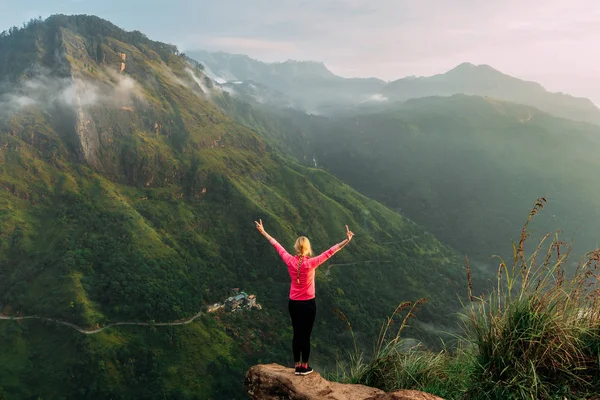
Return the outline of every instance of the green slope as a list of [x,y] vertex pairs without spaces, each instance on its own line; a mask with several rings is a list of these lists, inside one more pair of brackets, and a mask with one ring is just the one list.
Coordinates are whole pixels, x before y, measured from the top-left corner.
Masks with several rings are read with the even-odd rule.
[[595,182],[600,165],[596,155],[600,147],[600,129],[595,125],[575,122],[554,117],[531,107],[473,96],[457,95],[449,98],[433,97],[390,105],[375,112],[326,118],[292,116],[297,128],[307,133],[304,155],[316,155],[317,163],[364,194],[378,200],[422,224],[437,237],[469,256],[484,260],[493,254],[512,255],[510,240],[517,240],[526,213],[537,197],[546,196],[549,202],[545,213],[535,220],[533,228],[536,235],[562,229],[565,240],[574,239],[576,256],[597,246],[600,234],[597,225],[589,222],[600,218],[600,192]]
[[[8,348],[0,354],[0,394],[7,398],[241,398],[244,371],[252,362],[288,362],[291,334],[286,307],[289,278],[274,250],[256,231],[252,220],[262,218],[268,231],[289,249],[298,234],[307,234],[319,252],[342,239],[346,223],[357,233],[354,242],[318,271],[319,316],[315,328],[315,366],[333,365],[335,354],[345,350],[352,340],[344,322],[335,317],[337,308],[349,317],[361,344],[371,345],[383,320],[401,300],[430,299],[409,333],[436,345],[439,330],[452,330],[459,304],[457,294],[463,290],[463,262],[423,228],[378,203],[363,196],[324,171],[308,168],[281,157],[259,134],[234,122],[208,100],[213,94],[200,69],[170,46],[148,40],[141,33],[127,33],[99,18],[54,16],[0,38],[0,60],[19,60],[2,71],[11,81],[0,93],[6,112],[0,118],[0,303],[3,315],[33,315],[56,318],[90,328],[120,321],[173,321],[191,316],[204,307],[228,296],[232,286],[256,294],[264,310],[245,313],[206,315],[189,325],[170,327],[117,327],[87,336],[63,326],[37,320],[0,321],[0,334]],[[121,54],[126,54],[125,71],[120,74]]]

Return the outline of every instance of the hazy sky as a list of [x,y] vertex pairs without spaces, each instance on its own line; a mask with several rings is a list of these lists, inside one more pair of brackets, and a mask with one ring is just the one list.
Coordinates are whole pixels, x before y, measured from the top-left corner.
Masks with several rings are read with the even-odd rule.
[[84,13],[101,16],[128,30],[140,30],[153,39],[173,43],[185,51],[196,49],[220,50],[246,54],[265,61],[281,61],[291,59],[324,61],[332,71],[343,76],[376,76],[390,81],[408,75],[429,75],[445,71],[464,61],[480,64],[485,63],[514,76],[540,82],[548,89],[588,97],[600,105],[600,1],[596,0],[266,0],[170,0],[101,0],[0,0],[0,30],[20,24],[29,18],[57,13],[74,14]]

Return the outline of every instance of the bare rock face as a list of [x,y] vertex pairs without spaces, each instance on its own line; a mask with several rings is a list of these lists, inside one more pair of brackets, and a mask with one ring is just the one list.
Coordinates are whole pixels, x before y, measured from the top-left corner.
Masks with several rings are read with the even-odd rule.
[[266,365],[257,365],[249,369],[246,375],[245,384],[251,399],[256,400],[377,400],[444,400],[436,396],[422,392],[411,390],[402,390],[386,393],[381,390],[362,385],[352,384],[342,384],[325,380],[319,373],[315,372],[306,376],[295,376],[293,368],[287,368],[277,364],[270,364]]

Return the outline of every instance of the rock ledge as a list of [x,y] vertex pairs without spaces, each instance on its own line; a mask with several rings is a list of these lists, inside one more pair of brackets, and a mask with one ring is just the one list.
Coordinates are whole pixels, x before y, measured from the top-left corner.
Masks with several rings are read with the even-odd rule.
[[263,364],[251,367],[246,373],[245,386],[251,399],[256,400],[377,400],[444,400],[439,397],[423,392],[412,390],[400,390],[388,393],[378,389],[356,384],[342,384],[325,380],[319,373],[315,372],[306,376],[295,376],[293,368],[287,368],[277,364]]

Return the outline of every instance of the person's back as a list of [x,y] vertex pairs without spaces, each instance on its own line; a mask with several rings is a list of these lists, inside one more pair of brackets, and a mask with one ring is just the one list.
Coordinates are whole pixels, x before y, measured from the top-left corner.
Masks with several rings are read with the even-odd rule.
[[296,366],[296,374],[305,375],[311,373],[313,369],[308,366],[308,361],[310,353],[310,337],[316,314],[315,287],[315,276],[316,268],[322,264],[348,243],[354,235],[346,226],[347,238],[316,257],[312,257],[312,250],[309,239],[303,236],[297,239],[295,245],[296,255],[292,256],[272,237],[265,231],[261,219],[256,224],[257,229],[263,234],[275,248],[287,267],[291,281],[289,300],[288,305],[294,331],[293,346],[294,359]]
[[[315,257],[311,257],[303,255],[291,256],[274,238],[268,239],[276,249],[282,259],[287,266],[291,280],[290,295],[290,299],[295,300],[308,300],[315,297],[315,278],[316,268],[322,264],[340,249],[337,244],[321,254]],[[301,237],[297,240],[301,240],[305,237]]]

